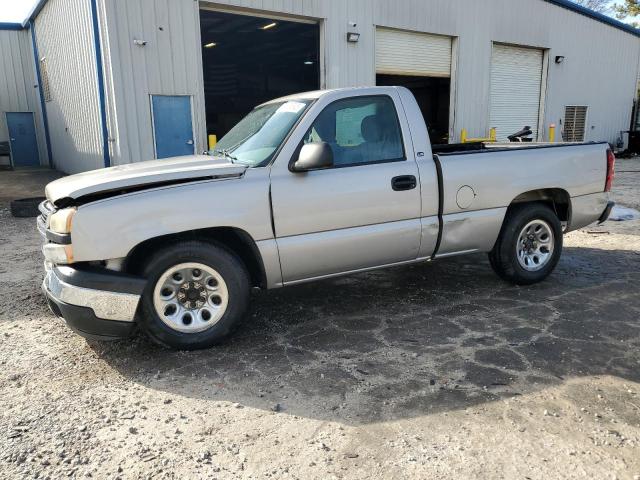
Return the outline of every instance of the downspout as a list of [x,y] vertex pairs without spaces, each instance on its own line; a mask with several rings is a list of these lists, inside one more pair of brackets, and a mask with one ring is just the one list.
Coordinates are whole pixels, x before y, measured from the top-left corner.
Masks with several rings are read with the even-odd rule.
[[32,46],[34,56],[36,75],[40,100],[42,118],[43,118],[45,138],[47,150],[48,162],[50,168],[54,168],[52,153],[50,136],[48,119],[46,105],[42,88],[42,84],[40,67],[40,63],[35,31],[35,24],[34,20],[29,20],[29,27],[31,32]]
[[102,147],[103,149],[104,167],[110,167],[111,165],[109,146],[109,140],[107,122],[106,102],[104,80],[104,73],[102,59],[100,32],[97,7],[97,0],[90,0],[91,6],[95,51],[96,57],[97,79],[100,110],[102,129],[103,143]]

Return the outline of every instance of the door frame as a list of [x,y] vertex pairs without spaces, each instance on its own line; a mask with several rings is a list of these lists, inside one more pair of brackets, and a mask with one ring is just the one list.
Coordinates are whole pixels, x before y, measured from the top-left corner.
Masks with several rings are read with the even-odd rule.
[[[283,232],[281,227],[279,205],[291,205],[289,199],[279,198],[278,185],[285,177],[296,176],[302,178],[306,176],[325,175],[331,172],[358,173],[365,169],[394,165],[396,169],[407,166],[415,166],[416,178],[419,178],[420,170],[415,151],[415,146],[407,120],[400,112],[404,109],[400,94],[391,87],[379,87],[389,89],[385,91],[364,87],[355,91],[340,91],[327,93],[312,103],[306,113],[295,126],[280,151],[274,159],[271,165],[272,206],[274,215],[275,238],[280,254],[282,281],[279,285],[291,285],[323,278],[329,278],[355,272],[371,270],[387,266],[407,264],[425,260],[429,257],[420,257],[420,246],[423,239],[422,224],[421,189],[411,190],[417,194],[417,213],[415,218],[396,218],[382,221],[360,222],[356,224],[335,226],[330,228],[318,228],[304,232]],[[365,163],[356,165],[309,172],[305,174],[294,173],[289,170],[289,165],[293,156],[305,134],[325,108],[336,101],[371,96],[375,97],[384,96],[390,97],[394,104],[395,111],[398,118],[405,155],[405,160],[399,161]],[[287,246],[282,243],[293,239],[297,241],[312,240],[321,236],[335,234],[340,235],[352,232],[370,235],[372,229],[384,229],[388,227],[399,227],[403,224],[416,221],[416,232],[418,245],[415,258],[389,263],[385,262],[328,273],[317,274],[311,273],[303,278],[292,279],[286,268],[287,258]],[[385,188],[391,189],[390,183],[385,183]],[[390,174],[389,180],[394,176]]]
[[28,167],[38,167],[42,165],[40,159],[40,149],[38,143],[38,139],[37,126],[35,116],[35,112],[27,111],[8,111],[4,112],[5,122],[7,126],[7,131],[9,138],[10,164],[12,168],[16,167],[14,159],[14,155],[11,140],[11,135],[10,131],[9,126],[8,114],[17,113],[25,113],[30,114],[33,122],[34,130],[34,134],[38,164],[33,166],[25,166]]
[[189,99],[190,112],[193,147],[193,153],[195,156],[197,145],[196,147],[195,130],[195,121],[193,103],[193,94],[161,94],[149,93],[149,103],[151,123],[151,127],[154,153],[154,159],[158,159],[155,126],[155,120],[153,102],[153,96],[172,97],[188,97]]

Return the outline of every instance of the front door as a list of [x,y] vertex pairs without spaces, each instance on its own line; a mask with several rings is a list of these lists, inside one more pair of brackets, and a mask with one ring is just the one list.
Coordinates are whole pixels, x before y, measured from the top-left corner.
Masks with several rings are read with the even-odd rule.
[[294,173],[285,168],[273,169],[271,174],[274,223],[284,283],[292,282],[417,259],[420,243],[420,196],[417,165],[411,152],[412,147],[406,136],[404,142],[394,100],[386,95],[351,97],[335,101],[324,108],[304,136],[303,143],[326,142],[331,146],[334,156],[334,168],[303,173]]
[[33,113],[29,112],[7,112],[6,115],[10,139],[11,156],[14,167],[33,166],[38,166],[40,165]]
[[191,96],[176,96],[152,95],[151,98],[156,158],[160,159],[164,158],[194,154],[194,140],[191,109]]

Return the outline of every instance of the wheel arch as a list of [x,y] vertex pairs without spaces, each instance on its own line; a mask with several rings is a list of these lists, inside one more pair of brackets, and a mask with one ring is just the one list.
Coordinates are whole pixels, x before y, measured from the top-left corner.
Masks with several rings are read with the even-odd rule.
[[158,250],[182,241],[189,240],[208,242],[214,242],[220,244],[238,256],[244,264],[249,274],[252,287],[267,288],[267,277],[262,257],[256,244],[250,234],[243,230],[235,227],[213,227],[204,229],[186,231],[164,235],[146,240],[133,247],[127,255],[122,270],[132,273],[139,273],[147,260]]
[[565,228],[570,224],[571,218],[571,198],[569,194],[566,190],[559,188],[545,188],[532,190],[522,193],[513,199],[509,205],[509,210],[516,205],[535,202],[539,203],[543,203],[547,205],[554,211]]

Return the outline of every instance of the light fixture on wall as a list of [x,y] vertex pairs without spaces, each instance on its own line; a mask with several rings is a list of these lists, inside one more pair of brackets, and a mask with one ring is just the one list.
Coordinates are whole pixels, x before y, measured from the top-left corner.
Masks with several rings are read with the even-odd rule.
[[272,23],[265,25],[261,27],[259,27],[263,30],[267,30],[272,28],[276,26],[277,24],[276,22],[272,22]]
[[565,56],[556,56],[555,58],[555,62],[556,64],[560,64],[564,62],[565,58]]
[[217,43],[215,42],[211,42],[206,44],[205,43],[204,48],[212,48],[217,46]]
[[359,41],[360,33],[354,32],[348,32],[347,35],[347,42],[352,43],[356,43]]

